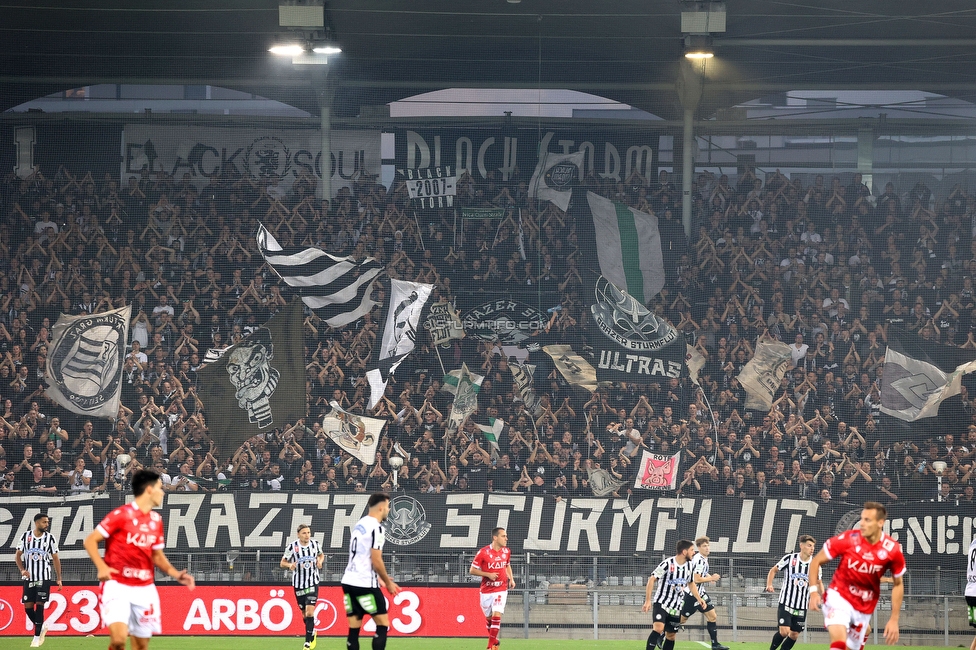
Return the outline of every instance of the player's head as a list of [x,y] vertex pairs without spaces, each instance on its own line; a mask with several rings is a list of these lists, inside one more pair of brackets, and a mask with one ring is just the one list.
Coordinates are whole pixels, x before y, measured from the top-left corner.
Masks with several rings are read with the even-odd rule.
[[311,534],[310,526],[306,524],[300,524],[297,529],[297,535],[300,540],[303,544],[308,542],[310,538]]
[[710,548],[710,539],[706,536],[701,536],[695,540],[695,544],[699,553],[703,556],[707,558],[709,556]]
[[504,547],[507,546],[507,532],[505,528],[501,527],[497,527],[492,530],[492,543],[500,547]]
[[49,516],[42,512],[35,514],[33,519],[35,526],[38,531],[43,532],[49,528],[50,522]]
[[816,542],[815,538],[809,535],[804,534],[799,537],[799,548],[802,555],[809,556],[813,555],[815,550]]
[[136,472],[132,478],[132,488],[134,497],[139,497],[145,494],[149,495],[153,506],[160,506],[163,500],[164,494],[161,484],[160,475],[152,471],[143,469]]
[[691,540],[682,539],[677,542],[676,547],[676,557],[685,557],[686,559],[690,559],[694,553],[695,545]]
[[877,535],[883,526],[887,513],[885,506],[879,503],[869,501],[864,503],[860,521],[860,530],[862,535],[868,538],[872,538]]
[[379,522],[385,521],[389,513],[389,505],[390,497],[387,493],[373,493],[369,498],[367,504],[369,515],[375,517]]

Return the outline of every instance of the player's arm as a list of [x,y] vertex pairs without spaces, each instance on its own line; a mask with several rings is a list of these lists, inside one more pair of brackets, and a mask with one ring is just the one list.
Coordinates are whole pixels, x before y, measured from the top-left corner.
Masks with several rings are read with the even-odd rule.
[[29,573],[26,569],[23,563],[22,558],[22,551],[21,544],[18,544],[18,547],[15,552],[15,562],[18,570],[22,577],[27,578],[29,577]]
[[832,559],[823,547],[811,560],[808,572],[809,578],[809,609],[816,611],[820,610],[821,595],[824,591],[822,583],[822,573],[821,566]]
[[289,549],[281,559],[279,563],[279,567],[294,571],[297,566],[296,562],[290,561],[293,555],[289,544]]
[[708,605],[701,596],[698,587],[698,582],[694,579],[689,583],[689,587],[693,595],[703,609],[707,608]]
[[319,552],[317,556],[316,557],[316,565],[317,569],[321,570],[323,566],[325,557],[323,552]]
[[56,578],[56,582],[58,586],[59,592],[63,585],[62,578],[62,569],[59,554],[56,552],[52,554],[52,561],[55,572]]
[[646,613],[650,610],[652,602],[652,596],[657,577],[652,574],[647,580],[645,594],[645,601],[642,607],[642,612]]
[[178,583],[187,586],[191,591],[195,586],[195,579],[188,571],[184,570],[181,571],[172,566],[162,549],[153,549],[152,557],[154,565],[167,575],[175,579]]
[[479,558],[477,555],[469,570],[470,575],[490,579],[488,580],[495,581],[498,577],[498,572],[493,572],[485,571],[480,568]]
[[118,570],[108,566],[105,562],[100,553],[98,548],[99,544],[105,540],[106,536],[101,533],[97,527],[85,540],[84,547],[93,563],[96,567],[98,581],[106,581],[112,579],[112,575],[119,572]]
[[897,644],[900,635],[899,628],[899,619],[904,593],[904,585],[901,577],[894,577],[892,581],[891,600],[891,612],[887,623],[884,629],[884,636],[888,645],[892,645]]
[[399,587],[387,573],[382,555],[382,550],[377,548],[371,548],[371,559],[373,571],[378,575],[391,595],[396,595],[399,591]]
[[511,564],[507,564],[506,568],[508,579],[508,587],[511,589],[515,588],[516,584],[513,573],[512,569]]
[[767,574],[766,583],[766,591],[769,593],[773,593],[774,591],[773,581],[775,577],[779,570],[778,565],[774,565]]

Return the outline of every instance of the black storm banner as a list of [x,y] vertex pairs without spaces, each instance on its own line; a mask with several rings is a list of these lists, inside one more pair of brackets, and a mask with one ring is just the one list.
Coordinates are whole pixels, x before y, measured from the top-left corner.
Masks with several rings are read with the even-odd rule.
[[[576,555],[643,555],[655,557],[672,552],[677,539],[709,535],[712,553],[775,559],[795,549],[800,534],[812,534],[820,542],[858,524],[860,507],[837,503],[827,505],[793,499],[673,498],[620,499],[616,498],[576,497],[562,500],[512,493],[424,495],[399,493],[394,496],[386,526],[387,551],[397,553],[438,553],[471,552],[489,543],[493,527],[507,527],[512,553],[543,552]],[[224,552],[232,548],[281,549],[300,524],[308,524],[326,552],[346,550],[351,529],[366,512],[367,494],[263,493],[169,493],[160,511],[164,518],[167,552]],[[916,503],[891,507],[885,527],[902,544],[911,568],[940,566],[944,569],[964,570],[968,547],[974,535],[975,510],[959,508],[953,504],[926,503],[923,513]],[[84,557],[83,541],[97,523],[121,501],[110,497],[57,499],[14,497],[0,500],[0,561],[11,561],[18,536],[32,524],[33,515],[42,510],[51,517],[51,532],[58,538],[62,558]]]

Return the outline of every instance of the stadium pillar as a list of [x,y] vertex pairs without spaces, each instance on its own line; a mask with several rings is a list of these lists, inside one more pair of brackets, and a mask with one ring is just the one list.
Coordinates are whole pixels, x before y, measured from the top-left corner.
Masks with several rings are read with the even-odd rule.
[[322,150],[321,165],[322,177],[320,187],[320,199],[332,201],[333,196],[331,182],[331,167],[332,163],[331,152],[331,112],[336,90],[335,84],[326,73],[325,78],[321,80],[318,90],[318,100],[320,108],[320,125]]
[[862,128],[858,130],[857,141],[857,170],[862,176],[862,182],[866,185],[868,189],[873,191],[873,157],[874,133],[873,129],[867,128]]
[[685,58],[680,64],[679,73],[676,85],[676,91],[683,110],[682,154],[682,220],[686,237],[691,238],[692,234],[692,190],[694,169],[693,146],[695,141],[694,128],[694,114],[698,107],[702,95],[703,69],[704,63],[693,64]]

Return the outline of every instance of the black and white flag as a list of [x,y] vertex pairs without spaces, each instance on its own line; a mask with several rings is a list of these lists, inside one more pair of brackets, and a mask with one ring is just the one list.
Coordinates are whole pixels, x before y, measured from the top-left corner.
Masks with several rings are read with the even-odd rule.
[[390,278],[389,300],[384,317],[381,322],[381,330],[373,347],[373,354],[366,375],[371,390],[369,408],[373,410],[385,391],[388,380],[405,358],[414,348],[425,315],[425,308],[429,300],[433,285],[399,280]]
[[374,465],[376,452],[382,431],[387,420],[368,417],[348,412],[342,409],[336,401],[330,401],[332,411],[325,416],[322,423],[323,430],[329,438],[343,450],[351,454],[366,465]]
[[537,365],[531,364],[524,364],[516,362],[509,362],[509,368],[512,374],[514,387],[526,408],[534,417],[539,417],[543,412],[543,408],[534,388],[534,376]]
[[912,422],[922,418],[936,417],[939,413],[942,402],[961,393],[962,376],[976,371],[976,351],[952,347],[925,340],[918,336],[892,327],[888,335],[888,343],[881,386],[881,412],[903,421]]
[[543,153],[531,178],[528,190],[528,196],[551,202],[565,212],[568,208],[570,202],[573,186],[579,183],[585,154],[582,150],[575,153],[567,154]]
[[114,418],[118,415],[122,383],[121,376],[128,338],[131,305],[113,311],[77,316],[61,315],[52,329],[52,340],[46,370],[47,389],[46,395],[67,410],[84,416]]
[[340,328],[358,320],[371,310],[376,304],[370,297],[373,282],[383,271],[383,265],[371,257],[359,262],[350,257],[336,257],[314,247],[293,247],[283,248],[269,231],[262,224],[257,235],[258,247],[266,262],[282,279],[288,286],[295,288],[305,304],[331,327]]

